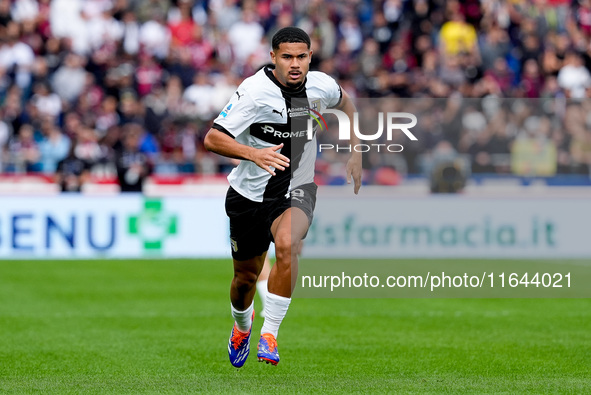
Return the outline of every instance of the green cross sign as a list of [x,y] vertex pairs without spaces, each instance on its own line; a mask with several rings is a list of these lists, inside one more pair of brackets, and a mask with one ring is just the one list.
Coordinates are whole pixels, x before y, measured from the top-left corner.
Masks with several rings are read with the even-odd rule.
[[169,236],[177,234],[177,216],[164,211],[162,201],[157,199],[153,200],[145,200],[143,211],[138,215],[129,217],[129,233],[132,235],[137,235],[143,243],[145,251],[158,251],[162,249],[163,241]]

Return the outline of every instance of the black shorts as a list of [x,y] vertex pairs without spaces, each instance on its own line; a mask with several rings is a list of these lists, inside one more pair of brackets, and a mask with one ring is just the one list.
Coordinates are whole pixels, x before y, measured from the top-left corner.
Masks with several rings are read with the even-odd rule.
[[226,196],[225,208],[230,221],[230,234],[233,258],[240,261],[250,259],[257,256],[268,250],[270,244],[273,240],[271,229],[272,222],[289,208],[294,207],[300,208],[307,215],[310,225],[312,221],[316,200],[317,185],[309,182],[292,190],[289,197],[283,197],[256,202],[249,200],[230,187]]

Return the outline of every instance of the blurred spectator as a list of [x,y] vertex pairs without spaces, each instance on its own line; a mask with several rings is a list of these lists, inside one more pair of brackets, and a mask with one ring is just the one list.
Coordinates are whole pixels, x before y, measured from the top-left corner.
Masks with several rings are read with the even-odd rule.
[[83,67],[84,60],[81,56],[74,54],[68,54],[65,59],[63,65],[57,69],[53,76],[52,83],[53,90],[66,102],[73,103],[83,91],[86,80],[86,72]]
[[442,53],[449,57],[464,52],[471,54],[477,51],[477,33],[473,26],[467,23],[464,16],[460,10],[460,3],[455,0],[448,2],[450,16],[448,21],[444,23],[439,34]]
[[192,56],[189,48],[182,47],[176,50],[171,54],[170,61],[167,70],[171,75],[179,78],[183,89],[192,84],[196,71],[192,63]]
[[235,92],[238,86],[238,78],[231,72],[228,71],[222,75],[218,75],[214,81],[215,83],[215,88],[212,94],[211,106],[214,112],[214,116],[217,116],[217,111],[222,109],[224,105],[228,102],[229,97],[236,93]]
[[159,59],[165,59],[168,55],[171,36],[170,32],[165,24],[165,15],[155,10],[152,18],[141,25],[139,37],[141,46],[149,55],[154,56]]
[[223,33],[228,32],[230,28],[240,21],[242,12],[238,6],[238,0],[221,0],[210,2],[210,7],[212,12],[213,20],[212,22],[216,25],[218,31]]
[[195,69],[204,71],[210,64],[212,60],[214,50],[212,45],[208,39],[204,35],[203,28],[197,24],[193,26],[192,38],[188,46],[189,48],[189,53],[191,54],[192,64]]
[[151,173],[152,165],[147,155],[140,151],[141,134],[140,129],[137,125],[129,124],[125,127],[122,143],[121,151],[116,153],[116,166],[119,183],[122,192],[141,192],[145,178]]
[[164,130],[161,149],[162,153],[162,157],[158,167],[159,173],[169,174],[192,173],[195,171],[197,161],[196,140],[196,132],[195,127],[191,124],[169,124]]
[[50,4],[50,23],[52,35],[60,39],[65,37],[71,41],[72,49],[79,54],[87,54],[90,50],[89,40],[85,23],[82,12],[84,0],[52,0]]
[[1,36],[5,36],[5,31],[8,24],[12,19],[11,12],[11,1],[9,0],[0,0],[0,30]]
[[232,47],[232,51],[238,64],[244,64],[249,56],[256,50],[259,43],[263,37],[264,32],[262,27],[256,21],[256,14],[251,10],[245,10],[242,14],[242,20],[233,25],[228,32],[229,41]]
[[166,87],[167,108],[169,109],[170,113],[178,116],[183,115],[185,110],[185,106],[182,98],[183,92],[183,86],[180,78],[173,76],[168,79]]
[[184,100],[192,105],[192,112],[198,117],[204,120],[211,119],[214,111],[218,110],[211,107],[212,101],[212,97],[214,93],[214,87],[210,84],[209,84],[207,76],[203,73],[198,73],[195,77],[194,83],[186,89],[183,95],[183,100]]
[[61,98],[56,94],[51,92],[48,84],[44,82],[41,82],[36,84],[33,90],[34,94],[31,100],[33,104],[37,109],[41,115],[47,115],[52,117],[57,118],[61,112],[62,108]]
[[115,19],[112,14],[112,0],[87,0],[84,6],[84,15],[87,20],[86,27],[89,38],[89,43],[93,51],[99,51],[104,50],[109,51],[114,54],[116,47],[116,43],[123,38],[124,30],[123,24]]
[[483,65],[492,65],[495,60],[499,58],[506,58],[509,53],[511,48],[509,36],[505,30],[494,24],[488,31],[483,33],[481,37],[480,49]]
[[28,124],[24,124],[20,128],[17,135],[13,136],[10,142],[8,148],[12,163],[14,167],[13,171],[24,173],[25,172],[32,172],[39,171],[41,166],[39,162],[40,156],[39,148],[34,139],[34,130],[32,126]]
[[163,87],[159,84],[153,87],[151,93],[143,99],[143,103],[145,110],[145,119],[144,121],[147,131],[153,135],[159,134],[162,124],[166,121],[169,116],[166,94]]
[[574,51],[570,51],[566,55],[564,63],[557,76],[558,85],[565,90],[568,98],[580,99],[585,97],[585,91],[591,84],[591,73],[584,67],[582,59],[580,55]]
[[[363,37],[359,23],[355,17],[350,16],[343,19],[339,25],[339,32],[342,36],[346,42],[349,49],[353,52],[358,52],[361,48],[363,41]],[[387,0],[387,3],[392,1],[391,0]],[[398,0],[395,1],[399,2]]]
[[145,0],[143,1],[137,1],[135,2],[137,5],[135,9],[135,13],[140,23],[144,23],[149,21],[156,15],[162,16],[167,15],[170,7],[171,2],[168,0]]
[[135,75],[136,84],[138,93],[140,96],[144,96],[151,92],[153,86],[159,83],[162,79],[163,71],[161,67],[156,63],[152,57],[146,54],[143,54],[139,56],[140,62],[136,70]]
[[490,146],[490,134],[486,131],[482,131],[477,137],[475,142],[469,147],[468,152],[471,157],[472,167],[471,169],[472,173],[494,173],[495,169],[492,162]]
[[80,115],[75,112],[69,112],[64,115],[63,126],[62,131],[69,139],[73,140],[77,137],[78,132],[82,126],[81,118]]
[[548,138],[550,130],[550,121],[545,117],[530,116],[526,119],[522,128],[511,148],[511,167],[514,174],[528,176],[537,175],[550,176],[556,174],[557,164],[557,157],[556,148]]
[[363,48],[360,55],[361,59],[361,69],[364,75],[369,77],[375,75],[381,63],[379,51],[379,46],[377,42],[372,39],[367,39],[364,43]]
[[32,79],[32,70],[35,56],[33,51],[29,45],[19,41],[20,32],[20,28],[18,24],[14,22],[9,22],[6,28],[6,33],[2,38],[4,39],[0,43],[0,68],[15,74],[14,81],[21,89],[26,89],[30,86]]
[[538,63],[533,59],[528,59],[524,65],[521,81],[520,88],[522,89],[523,95],[528,98],[539,98],[541,95],[544,79],[540,72]]
[[87,162],[77,157],[75,153],[77,147],[75,143],[70,146],[68,154],[65,158],[58,163],[56,172],[54,182],[60,185],[62,192],[80,192],[83,185],[89,181],[90,177],[90,171],[91,165]]
[[117,99],[112,96],[108,96],[103,99],[100,108],[96,116],[95,124],[98,131],[103,134],[111,127],[120,123],[120,117],[117,111],[118,103]]
[[85,162],[88,166],[90,168],[101,159],[102,153],[97,141],[97,135],[93,129],[83,125],[78,129],[75,150],[75,154],[77,158]]
[[0,121],[0,173],[4,170],[5,154],[6,145],[9,140],[11,136],[10,128],[9,128],[8,124],[1,120]]
[[47,122],[43,131],[43,138],[39,144],[41,171],[47,174],[51,174],[56,172],[58,163],[64,159],[68,154],[71,143],[69,139],[65,136],[63,134],[60,129],[49,121]]
[[504,95],[510,96],[512,85],[514,80],[514,76],[512,72],[509,68],[505,58],[501,57],[497,57],[493,63],[493,67],[484,74],[489,77],[493,80]]
[[[173,50],[178,47],[182,47],[186,46],[191,42],[195,24],[192,17],[192,0],[178,0],[178,16],[177,20],[171,21],[169,23],[169,28],[171,35],[171,46]],[[170,21],[170,14],[169,19]]]
[[138,54],[140,49],[140,25],[137,20],[135,13],[131,10],[126,10],[123,15],[122,20],[123,25],[122,27],[123,31],[122,46],[125,53],[132,56]]
[[385,18],[389,25],[392,30],[396,30],[398,26],[399,21],[402,17],[403,5],[401,0],[386,0],[383,4],[383,13]]
[[121,116],[121,124],[134,123],[143,124],[144,122],[142,109],[141,105],[133,91],[128,91],[122,94],[119,108],[119,112]]
[[23,105],[22,90],[18,86],[14,85],[6,92],[3,106],[1,107],[3,116],[2,120],[8,124],[12,131],[17,131],[25,121],[23,111]]
[[588,39],[591,35],[591,0],[579,0],[577,5],[575,7],[575,20],[578,26],[584,35],[586,35]]

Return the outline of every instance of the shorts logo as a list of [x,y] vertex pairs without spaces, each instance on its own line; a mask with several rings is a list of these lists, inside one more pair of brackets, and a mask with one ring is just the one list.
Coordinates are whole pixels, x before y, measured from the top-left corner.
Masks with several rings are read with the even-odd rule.
[[233,252],[237,252],[238,250],[237,242],[235,240],[231,239],[230,238],[231,245]]
[[301,189],[296,189],[290,192],[290,196],[292,200],[295,200],[301,203],[303,203],[302,197],[303,199],[304,195],[304,191]]

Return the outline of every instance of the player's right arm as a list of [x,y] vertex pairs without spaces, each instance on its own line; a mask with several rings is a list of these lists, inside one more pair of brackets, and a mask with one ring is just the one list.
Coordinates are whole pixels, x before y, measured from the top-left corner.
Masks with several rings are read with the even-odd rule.
[[278,152],[283,147],[283,143],[275,146],[259,149],[242,144],[238,142],[232,137],[221,131],[212,127],[207,134],[204,141],[205,148],[209,151],[228,157],[237,159],[253,161],[258,166],[274,176],[273,168],[284,170],[289,166],[289,159],[285,156]]
[[258,166],[272,175],[275,175],[274,169],[285,170],[289,165],[289,159],[278,151],[283,148],[283,144],[272,147],[258,149],[241,143],[235,139],[247,130],[249,125],[256,121],[259,107],[246,88],[241,85],[216,119],[212,127],[207,134],[204,141],[205,148],[209,151],[228,157],[243,160],[248,160],[253,162]]

